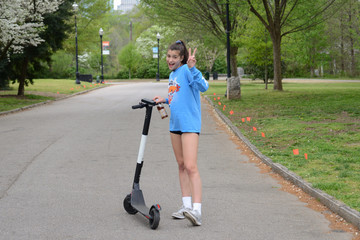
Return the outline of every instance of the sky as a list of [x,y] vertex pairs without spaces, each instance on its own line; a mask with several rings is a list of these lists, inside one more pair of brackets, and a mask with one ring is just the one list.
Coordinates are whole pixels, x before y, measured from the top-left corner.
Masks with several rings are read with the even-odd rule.
[[114,6],[115,10],[117,5],[118,6],[121,2],[121,0],[114,0]]

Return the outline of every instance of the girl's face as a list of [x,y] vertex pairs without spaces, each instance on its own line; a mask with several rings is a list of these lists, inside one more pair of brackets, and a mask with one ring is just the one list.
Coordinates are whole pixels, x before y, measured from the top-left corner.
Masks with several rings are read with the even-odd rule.
[[167,54],[166,59],[169,69],[173,71],[182,66],[182,63],[181,63],[184,58],[184,56],[180,56],[180,51],[178,50],[168,50]]

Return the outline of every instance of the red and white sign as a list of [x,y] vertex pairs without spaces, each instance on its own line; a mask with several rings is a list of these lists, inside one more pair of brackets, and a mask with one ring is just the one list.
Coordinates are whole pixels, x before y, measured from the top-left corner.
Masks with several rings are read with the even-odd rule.
[[103,55],[109,55],[110,53],[109,48],[110,46],[110,42],[108,41],[103,41],[102,45],[103,49]]

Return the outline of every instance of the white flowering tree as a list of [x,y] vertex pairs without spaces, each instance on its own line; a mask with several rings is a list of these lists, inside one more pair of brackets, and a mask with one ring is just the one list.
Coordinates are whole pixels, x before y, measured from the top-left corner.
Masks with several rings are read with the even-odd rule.
[[141,54],[144,58],[151,58],[153,57],[153,53],[152,51],[153,47],[157,47],[158,43],[157,42],[157,33],[161,34],[160,35],[160,57],[165,55],[169,44],[174,41],[174,36],[176,33],[176,28],[167,28],[156,25],[154,25],[149,28],[140,34],[140,35],[136,40],[136,47]]
[[43,41],[39,36],[39,34],[44,28],[43,18],[44,14],[51,13],[57,10],[63,0],[0,0],[0,61],[6,58],[9,52],[21,52],[24,47],[29,46],[36,46]]

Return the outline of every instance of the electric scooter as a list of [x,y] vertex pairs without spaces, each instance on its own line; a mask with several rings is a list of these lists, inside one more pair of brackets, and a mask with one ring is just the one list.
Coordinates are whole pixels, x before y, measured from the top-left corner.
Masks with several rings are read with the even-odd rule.
[[155,229],[158,227],[160,220],[160,212],[161,208],[159,204],[152,205],[150,209],[146,206],[142,191],[139,184],[141,171],[143,164],[143,159],[146,142],[147,137],[149,129],[152,112],[153,107],[157,104],[155,101],[147,99],[141,99],[141,102],[137,105],[132,106],[132,109],[137,109],[146,108],[146,113],[138,155],[137,162],[133,184],[132,188],[132,192],[126,196],[123,202],[123,205],[127,213],[134,215],[138,212],[148,219],[150,224],[151,229]]

